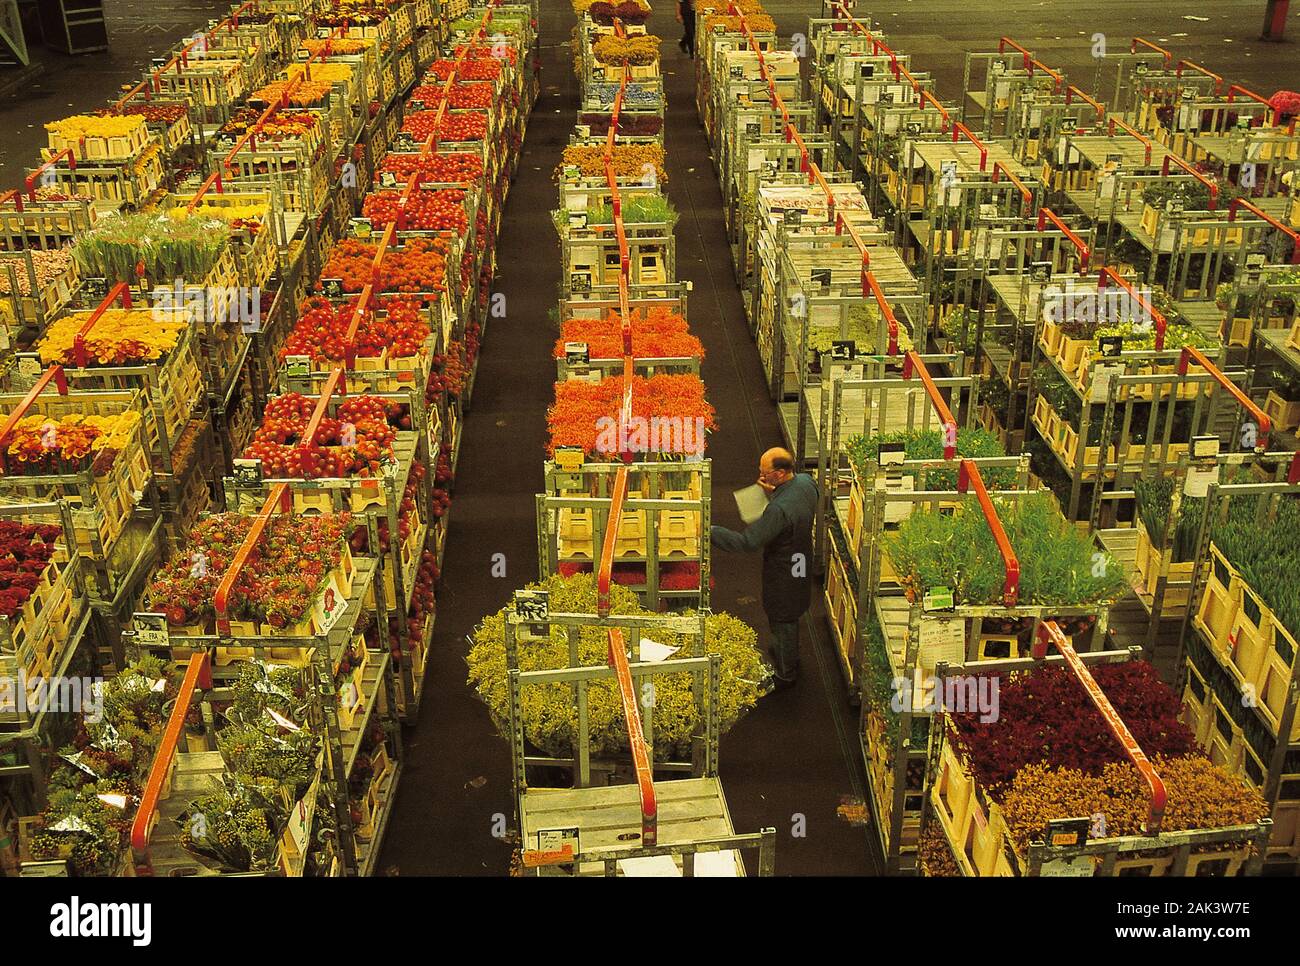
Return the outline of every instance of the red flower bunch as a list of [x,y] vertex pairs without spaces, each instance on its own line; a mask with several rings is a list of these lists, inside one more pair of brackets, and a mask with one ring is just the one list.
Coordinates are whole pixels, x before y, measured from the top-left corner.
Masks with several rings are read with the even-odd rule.
[[[486,137],[488,126],[488,117],[485,111],[465,111],[455,112],[449,111],[444,113],[437,134],[440,141],[461,142],[482,140]],[[422,141],[428,138],[434,131],[438,111],[417,111],[407,116],[402,127],[403,131]]]
[[17,615],[38,586],[56,550],[56,543],[64,538],[61,526],[27,524],[9,519],[0,519],[0,616],[12,618]]
[[703,452],[703,439],[694,439],[696,423],[704,430],[715,429],[714,409],[705,399],[703,382],[696,375],[657,375],[650,378],[634,376],[632,382],[632,414],[637,426],[619,427],[624,385],[623,377],[609,378],[595,384],[582,381],[568,381],[556,384],[556,402],[547,413],[550,430],[549,454],[560,446],[580,446],[589,454],[601,452],[612,456],[626,444],[635,451],[670,453],[689,442],[695,446],[694,452]]
[[384,172],[390,172],[403,180],[418,172],[422,181],[445,184],[476,183],[482,179],[484,172],[483,158],[477,154],[462,152],[445,154],[426,155],[405,153],[389,153],[385,157],[379,169]]
[[[690,334],[686,320],[680,315],[664,308],[656,308],[649,310],[637,310],[632,313],[632,347],[635,358],[704,358],[704,349],[699,339]],[[586,342],[591,358],[622,358],[623,350],[620,313],[612,312],[603,320],[575,318],[564,322],[554,349],[555,358],[565,355],[565,342]]]
[[[996,796],[1026,764],[1044,763],[1099,776],[1107,763],[1126,761],[1123,750],[1073,673],[1067,667],[1045,666],[1000,682],[997,721],[981,723],[979,710],[951,714],[952,737],[983,789]],[[1178,718],[1181,700],[1161,681],[1153,667],[1146,662],[1134,661],[1096,666],[1090,671],[1147,756],[1179,757],[1195,751],[1194,737]]]
[[1300,92],[1285,90],[1278,90],[1269,100],[1269,105],[1278,116],[1279,122],[1300,115]]
[[[418,300],[394,297],[377,300],[377,310],[368,310],[361,319],[356,336],[356,356],[362,358],[377,358],[386,347],[396,356],[416,356],[431,332]],[[356,304],[355,299],[338,306],[321,297],[311,297],[302,305],[303,312],[281,351],[281,359],[291,356],[308,356],[315,362],[345,362],[347,353],[346,336]]]
[[[231,591],[229,617],[242,620],[262,620],[281,627],[305,617],[329,573],[340,564],[343,542],[353,532],[350,512],[295,517],[280,515],[273,517],[239,574]],[[170,625],[181,626],[198,623],[215,618],[213,598],[252,526],[252,518],[230,512],[205,518],[191,530],[185,549],[176,555],[149,585],[148,598],[166,614]]]
[[404,215],[400,202],[404,190],[383,190],[373,192],[365,197],[362,214],[377,226],[383,226],[396,221],[399,228],[417,231],[453,231],[464,236],[468,227],[468,217],[465,207],[465,191],[458,189],[434,189],[416,188],[407,197]]
[[[439,236],[408,238],[402,248],[387,250],[380,269],[380,290],[413,293],[440,292],[446,288],[446,254],[450,244],[449,238]],[[322,278],[341,278],[345,292],[358,293],[370,281],[377,244],[349,238],[335,246],[322,272]]]
[[[458,109],[487,109],[492,107],[496,98],[493,84],[481,81],[462,82],[457,81],[446,95],[448,107]],[[410,95],[412,100],[421,101],[427,106],[436,106],[444,99],[445,84],[418,86]]]
[[[369,396],[349,396],[338,405],[335,416],[323,418],[312,441],[303,438],[317,401],[297,393],[289,393],[274,398],[267,404],[263,421],[243,455],[245,459],[262,459],[266,475],[273,478],[341,478],[351,476],[373,476],[379,473],[380,460],[391,455],[396,433],[393,423],[403,420],[402,406]],[[353,440],[349,445],[344,445],[344,438]]]

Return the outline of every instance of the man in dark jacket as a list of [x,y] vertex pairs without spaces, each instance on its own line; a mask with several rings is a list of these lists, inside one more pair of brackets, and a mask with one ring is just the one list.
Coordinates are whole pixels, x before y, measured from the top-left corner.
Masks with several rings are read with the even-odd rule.
[[694,0],[678,0],[676,19],[683,24],[684,36],[678,43],[683,52],[693,58],[695,51],[695,19]]
[[769,493],[769,502],[761,517],[740,534],[718,525],[711,528],[711,543],[723,550],[745,552],[763,549],[762,600],[773,638],[772,653],[778,687],[787,687],[796,681],[799,667],[799,621],[811,604],[812,527],[818,500],[817,486],[809,475],[794,472],[794,459],[788,451],[774,447],[761,457],[758,484]]

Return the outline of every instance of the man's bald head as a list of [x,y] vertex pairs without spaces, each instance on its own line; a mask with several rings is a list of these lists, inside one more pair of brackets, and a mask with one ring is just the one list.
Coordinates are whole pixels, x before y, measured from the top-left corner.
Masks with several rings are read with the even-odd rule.
[[794,458],[788,450],[780,447],[774,447],[763,453],[760,459],[760,475],[770,482],[775,484],[786,481],[792,477],[794,472]]

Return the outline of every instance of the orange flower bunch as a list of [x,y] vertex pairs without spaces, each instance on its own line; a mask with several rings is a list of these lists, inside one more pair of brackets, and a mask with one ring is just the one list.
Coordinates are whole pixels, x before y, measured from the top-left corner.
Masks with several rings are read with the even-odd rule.
[[123,448],[139,424],[140,414],[128,411],[113,416],[69,415],[57,420],[41,415],[26,416],[15,427],[6,449],[13,471],[20,474],[74,472],[85,468],[86,460],[103,451],[115,453]]
[[[705,353],[701,341],[690,333],[686,320],[680,315],[660,306],[649,310],[641,309],[632,312],[632,351],[635,358],[703,358]],[[620,313],[612,312],[603,320],[573,318],[563,323],[554,351],[556,359],[564,356],[566,342],[586,342],[591,359],[617,358],[623,355]]]
[[[587,454],[602,451],[601,439],[613,422],[619,419],[623,396],[624,381],[621,376],[592,383],[581,381],[568,381],[556,384],[556,402],[547,413],[551,436],[547,451],[552,454],[559,446],[581,446]],[[632,382],[632,417],[647,424],[651,421],[672,420],[680,424],[699,419],[704,430],[716,429],[714,408],[706,401],[703,381],[696,375],[657,375],[649,378],[634,376]],[[652,441],[646,450],[664,452],[664,447],[656,448]]]

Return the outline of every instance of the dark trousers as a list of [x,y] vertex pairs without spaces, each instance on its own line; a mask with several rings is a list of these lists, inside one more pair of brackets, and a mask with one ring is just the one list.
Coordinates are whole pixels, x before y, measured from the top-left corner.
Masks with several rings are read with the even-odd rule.
[[683,14],[683,26],[684,32],[683,41],[687,54],[693,58],[695,53],[695,20],[694,13]]
[[775,673],[777,677],[790,682],[797,678],[799,669],[799,621],[776,621],[769,619],[769,627],[772,637],[771,651]]

